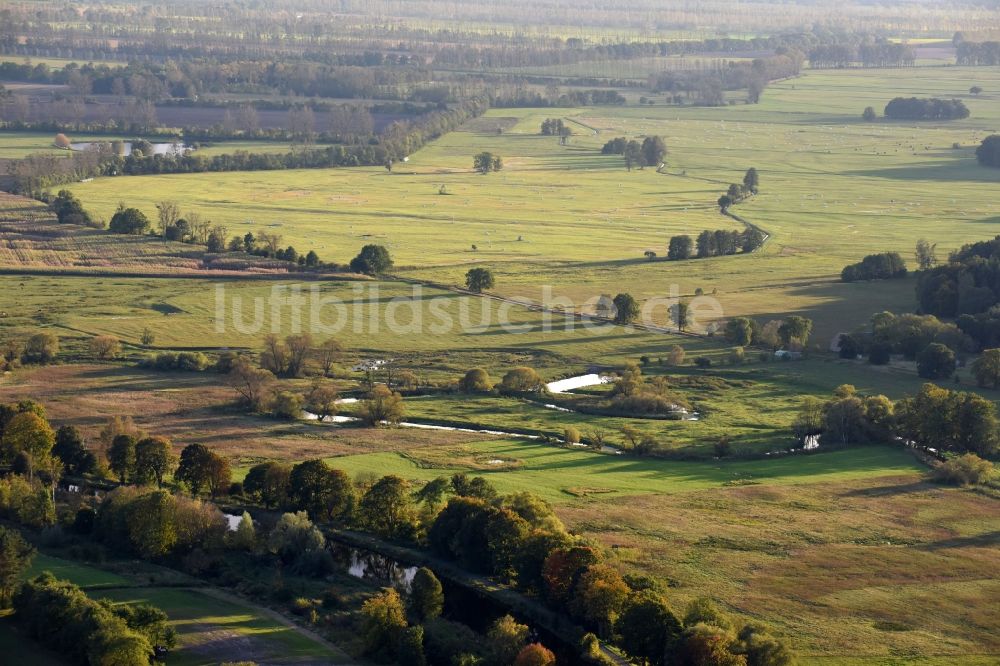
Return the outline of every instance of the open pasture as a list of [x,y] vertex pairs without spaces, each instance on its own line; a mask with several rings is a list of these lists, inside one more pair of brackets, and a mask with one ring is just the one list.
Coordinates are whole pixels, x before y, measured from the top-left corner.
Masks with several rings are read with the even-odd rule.
[[[470,265],[489,265],[498,275],[497,293],[540,300],[542,284],[578,304],[598,294],[627,291],[645,299],[675,291],[690,296],[699,288],[716,297],[725,315],[779,316],[797,312],[814,318],[820,344],[882,309],[912,309],[912,288],[904,283],[873,288],[838,283],[839,269],[871,252],[896,250],[910,257],[915,236],[939,243],[939,256],[965,242],[995,235],[992,193],[1000,174],[976,165],[972,148],[1000,124],[1000,74],[984,68],[939,67],[880,71],[815,71],[769,86],[760,104],[705,108],[659,106],[570,109],[498,109],[424,148],[391,173],[376,168],[131,177],[129,202],[151,212],[156,201],[169,198],[228,226],[231,234],[265,228],[302,250],[314,249],[325,259],[345,262],[365,243],[385,244],[396,259],[398,273],[456,284]],[[752,257],[736,256],[672,263],[643,259],[646,249],[663,256],[670,235],[741,226],[716,212],[715,200],[752,165],[761,173],[761,194],[734,210],[773,234],[768,245]],[[895,95],[961,97],[973,111],[971,119],[945,123],[861,122],[860,111],[869,104],[879,110]],[[621,157],[600,155],[601,144],[616,136],[640,137],[663,134],[670,149],[664,174],[648,169],[626,172]],[[72,187],[90,209],[106,216],[122,198],[121,179],[100,179]],[[537,133],[545,117],[564,117],[575,132],[567,147]],[[485,149],[504,156],[504,171],[484,177],[471,172],[471,156]],[[976,99],[966,91],[974,84],[987,91]]]
[[[332,466],[354,473],[364,472],[393,473],[413,481],[426,481],[464,471],[483,475],[502,492],[531,491],[556,504],[563,504],[582,497],[610,498],[642,494],[671,494],[743,483],[795,484],[837,479],[864,478],[916,472],[919,468],[917,461],[904,452],[881,447],[810,455],[795,455],[768,460],[723,462],[679,461],[625,457],[557,447],[533,441],[500,439],[465,444],[428,447],[402,452],[385,452],[331,457],[326,460]],[[490,460],[505,461],[493,465],[499,471],[490,471]]]

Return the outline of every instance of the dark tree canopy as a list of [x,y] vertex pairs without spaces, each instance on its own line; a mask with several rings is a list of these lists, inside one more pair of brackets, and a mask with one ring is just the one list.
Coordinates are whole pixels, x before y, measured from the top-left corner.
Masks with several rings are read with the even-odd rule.
[[108,227],[111,232],[121,234],[140,235],[146,232],[150,226],[148,218],[139,210],[135,208],[121,208],[112,217]]
[[1000,134],[994,134],[985,138],[976,150],[976,155],[977,159],[981,165],[1000,168]]
[[902,278],[907,275],[907,268],[905,262],[898,252],[884,252],[884,253],[868,255],[859,263],[848,265],[842,270],[841,277],[842,281],[849,282],[864,280],[872,280]]
[[963,102],[957,99],[947,100],[932,98],[910,98],[896,97],[885,106],[884,114],[887,118],[895,120],[948,120],[968,118],[970,114],[969,110]]
[[350,267],[353,272],[374,275],[385,273],[393,266],[393,262],[387,249],[380,245],[370,244],[363,247],[359,254],[350,262]]
[[466,287],[471,291],[479,293],[492,288],[495,286],[495,279],[492,273],[489,269],[481,268],[472,268],[466,274]]

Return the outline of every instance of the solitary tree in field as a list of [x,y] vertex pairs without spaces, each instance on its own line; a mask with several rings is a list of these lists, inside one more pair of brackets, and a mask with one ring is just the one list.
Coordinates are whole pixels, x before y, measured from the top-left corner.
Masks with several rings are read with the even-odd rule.
[[495,285],[495,280],[491,271],[484,268],[473,268],[468,271],[466,275],[466,287],[471,291],[477,293],[481,293],[485,290],[492,289]]
[[503,166],[502,158],[489,152],[482,152],[474,157],[474,169],[485,175],[489,173],[502,170]]
[[110,232],[121,234],[140,235],[146,232],[150,225],[148,218],[139,210],[135,208],[125,208],[120,206],[116,212],[112,217],[108,227]]
[[670,315],[671,319],[680,332],[684,332],[690,324],[691,320],[690,312],[690,308],[688,304],[682,301],[678,302],[670,306]]
[[970,94],[976,96],[980,95],[983,91],[983,89],[979,86],[974,86],[969,89]]
[[620,293],[614,297],[613,301],[615,308],[615,322],[623,325],[632,323],[638,316],[640,312],[640,308],[638,303],[629,293]]
[[363,247],[359,254],[350,262],[350,267],[353,272],[374,275],[382,274],[390,269],[393,264],[391,257],[387,249],[380,245],[370,244]]
[[89,345],[91,353],[100,359],[106,360],[115,358],[120,353],[121,349],[119,341],[116,337],[109,335],[100,335],[92,338]]
[[874,122],[877,118],[877,114],[873,106],[869,106],[864,109],[862,116],[863,120],[867,122]]

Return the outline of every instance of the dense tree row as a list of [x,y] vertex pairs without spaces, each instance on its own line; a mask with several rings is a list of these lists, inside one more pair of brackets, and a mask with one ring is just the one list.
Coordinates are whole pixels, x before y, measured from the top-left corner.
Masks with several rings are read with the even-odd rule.
[[915,63],[915,55],[912,47],[907,44],[880,39],[866,40],[856,44],[849,43],[834,43],[818,45],[808,51],[808,57],[811,68],[845,68],[850,67],[885,68],[912,67]]
[[103,176],[267,170],[364,166],[382,166],[401,159],[419,148],[485,111],[488,103],[481,100],[470,100],[449,108],[427,114],[414,123],[395,123],[387,128],[376,145],[338,145],[320,149],[305,149],[284,154],[252,153],[244,151],[208,157],[189,151],[179,155],[150,155],[134,154],[124,157],[113,152],[73,153],[65,158],[43,155],[30,156],[13,164],[11,170],[15,192],[29,194],[38,193],[50,186],[97,176]]
[[667,260],[684,260],[694,258],[703,258],[752,252],[761,246],[764,240],[764,236],[757,228],[749,228],[743,231],[728,230],[702,231],[694,241],[690,235],[678,235],[670,238],[667,253]]
[[956,45],[956,62],[958,65],[975,66],[993,66],[1000,65],[1000,42],[994,41],[975,42],[967,41],[962,41]]
[[376,98],[403,99],[409,86],[431,80],[429,70],[411,66],[338,66],[304,62],[258,59],[223,63],[213,60],[186,59],[162,64],[131,62],[127,65],[113,66],[102,64],[71,65],[54,71],[43,64],[35,65],[0,62],[0,79],[66,85],[80,95],[96,94],[128,96],[147,101],[154,102],[167,98],[195,99],[209,93],[231,93],[332,98]]
[[166,615],[155,607],[147,604],[135,605],[94,601],[80,588],[68,582],[56,580],[51,574],[45,573],[24,583],[14,597],[13,604],[18,622],[31,637],[75,663],[86,664],[115,664],[123,666],[148,666],[154,663],[156,648],[172,648],[176,641],[175,630],[166,624]]
[[1000,236],[994,239],[965,245],[951,256],[949,263],[920,272],[917,287],[917,297],[921,311],[943,317],[955,317],[966,314],[975,315],[986,312],[1000,302]]
[[970,114],[968,107],[960,100],[954,99],[948,100],[933,98],[910,98],[896,97],[886,105],[884,112],[885,117],[894,120],[951,120],[968,118]]
[[736,346],[741,347],[756,345],[776,350],[782,348],[798,350],[803,349],[807,344],[812,331],[812,320],[796,315],[792,315],[783,320],[772,320],[762,324],[751,318],[739,317],[728,320],[723,327],[722,331],[726,340]]
[[905,262],[897,252],[883,252],[883,253],[868,255],[860,262],[846,266],[841,273],[841,280],[845,282],[852,282],[864,280],[876,280],[902,278],[908,274]]
[[928,383],[916,395],[893,402],[884,395],[863,396],[858,394],[853,386],[843,385],[836,390],[832,399],[824,403],[814,398],[806,399],[793,427],[800,438],[817,434],[826,445],[841,445],[890,442],[897,438],[942,453],[992,455],[996,453],[1000,444],[1000,427],[993,402],[975,393],[948,390]]
[[933,379],[950,377],[954,373],[956,356],[973,351],[978,343],[961,328],[951,323],[942,322],[932,315],[903,314],[898,316],[890,312],[882,312],[873,316],[869,326],[839,337],[839,353],[842,358],[853,359],[865,355],[873,365],[884,365],[889,363],[893,355],[901,355],[905,360],[918,362],[918,370],[922,376]]

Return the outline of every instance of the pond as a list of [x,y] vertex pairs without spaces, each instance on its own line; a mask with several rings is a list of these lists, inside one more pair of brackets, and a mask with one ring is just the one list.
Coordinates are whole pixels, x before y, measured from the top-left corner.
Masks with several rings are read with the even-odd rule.
[[615,378],[608,376],[604,376],[594,373],[577,376],[551,382],[546,385],[547,390],[551,393],[563,393],[578,389],[612,382]]
[[406,566],[393,559],[372,551],[364,550],[330,542],[330,549],[338,565],[351,576],[381,585],[390,585],[402,593],[408,594],[411,590],[411,585],[418,568],[413,566]]
[[[106,150],[111,152],[114,146],[121,145],[120,153],[123,157],[131,155],[133,142],[125,141],[120,142],[75,142],[71,144],[70,148],[74,151]],[[151,143],[153,155],[178,155],[182,154],[187,150],[192,150],[191,147],[181,143]]]

